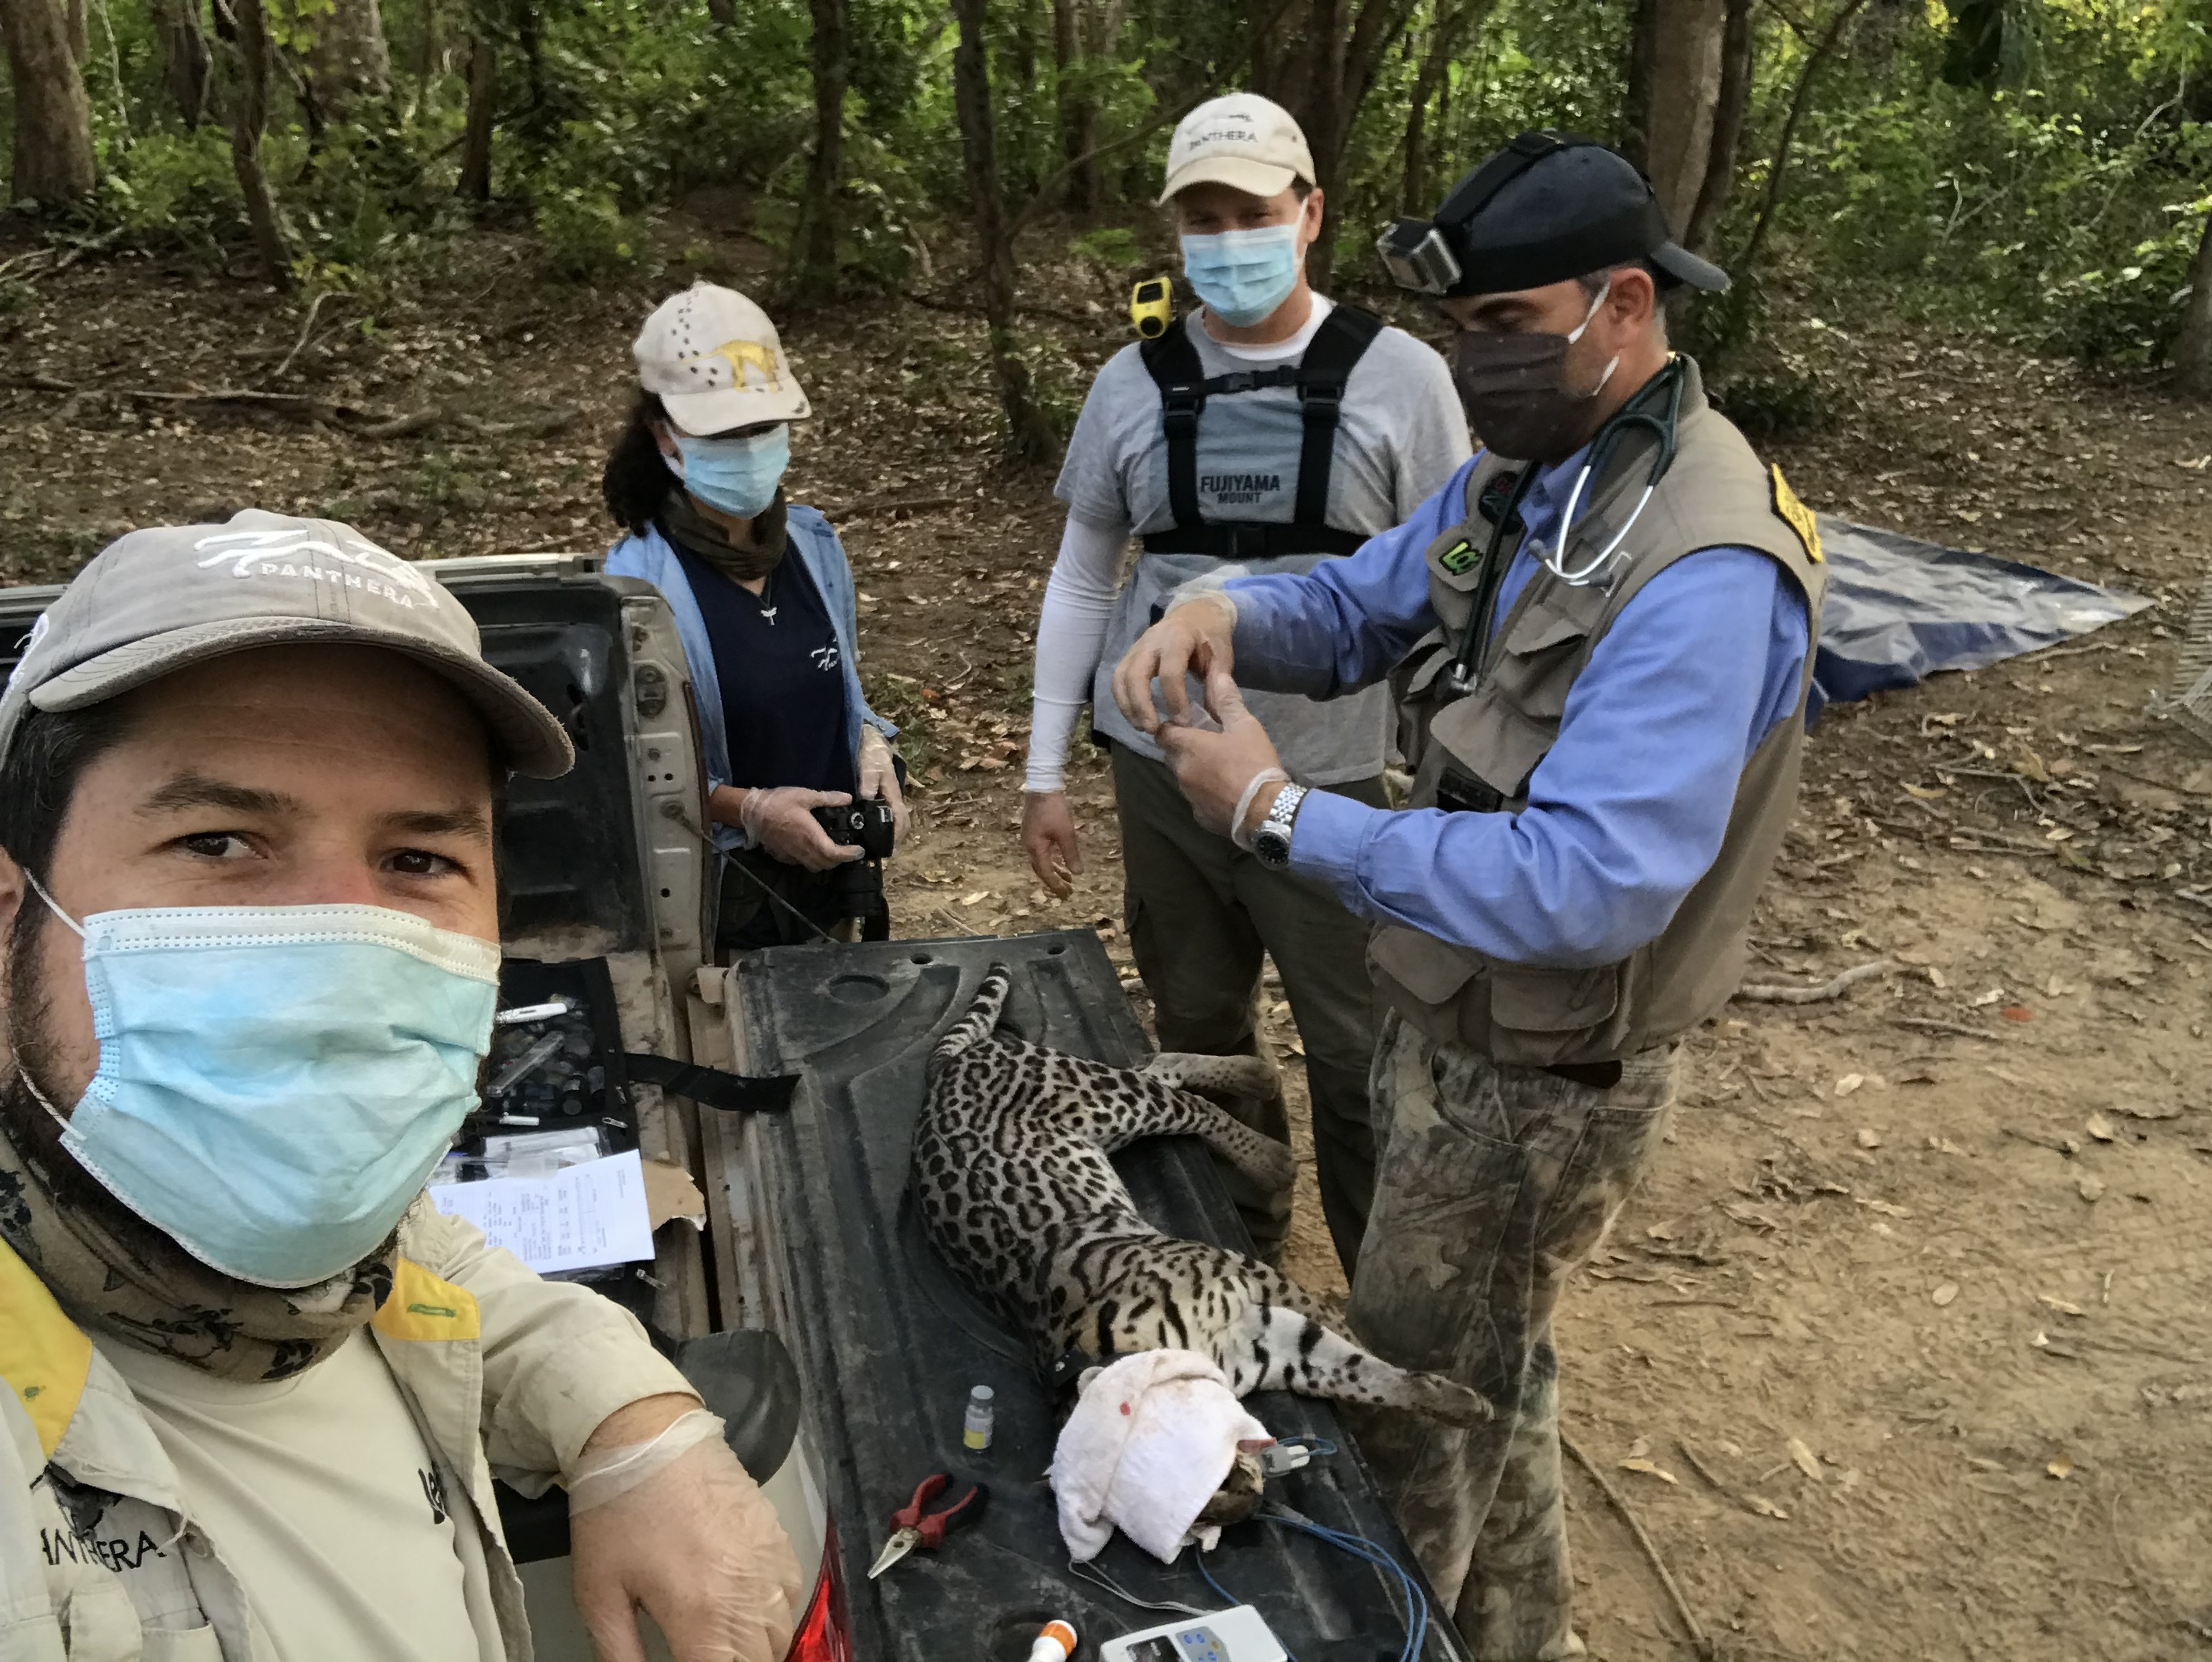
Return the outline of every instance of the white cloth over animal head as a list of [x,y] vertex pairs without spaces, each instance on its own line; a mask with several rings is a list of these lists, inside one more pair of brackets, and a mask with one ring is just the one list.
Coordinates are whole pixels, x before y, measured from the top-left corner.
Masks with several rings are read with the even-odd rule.
[[1274,1440],[1264,1426],[1246,1410],[1214,1362],[1189,1350],[1153,1350],[1124,1356],[1096,1375],[1084,1390],[1058,1440],[1050,1476],[1064,1540],[1074,1562],[1087,1562],[1104,1549],[1115,1527],[1162,1562],[1170,1563],[1193,1537],[1209,1550],[1218,1538],[1218,1526],[1193,1532],[1199,1514],[1227,1476],[1240,1449],[1264,1447]]

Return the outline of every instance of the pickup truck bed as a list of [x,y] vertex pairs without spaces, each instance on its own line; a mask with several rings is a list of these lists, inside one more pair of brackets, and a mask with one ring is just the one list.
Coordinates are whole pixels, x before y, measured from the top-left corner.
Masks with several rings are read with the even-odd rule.
[[[1148,1048],[1097,938],[1085,931],[999,938],[783,947],[748,957],[734,974],[735,1003],[754,1070],[804,1074],[793,1113],[757,1120],[777,1216],[793,1346],[827,1462],[830,1509],[840,1525],[854,1656],[872,1662],[934,1662],[965,1656],[1020,1662],[1042,1622],[1056,1616],[1073,1622],[1086,1645],[1165,1621],[1071,1574],[1045,1475],[1057,1432],[1051,1403],[1019,1339],[958,1284],[927,1242],[908,1191],[908,1161],[928,1048],[965,1007],[992,963],[1014,969],[1008,1023],[1034,1040],[1117,1063],[1139,1061]],[[1363,1662],[1398,1657],[1404,1636],[1382,1574],[1305,1535],[1255,1519],[1231,1529],[1207,1564],[1229,1592],[1259,1609],[1298,1662]],[[1316,1521],[1373,1540],[1419,1575],[1404,1541],[1328,1403],[1272,1393],[1252,1398],[1252,1409],[1279,1437],[1305,1434],[1336,1442],[1344,1452],[1271,1482],[1269,1492]],[[1146,1216],[1172,1233],[1248,1245],[1201,1145],[1188,1138],[1141,1143],[1115,1160]],[[994,1494],[984,1519],[937,1554],[917,1553],[874,1583],[865,1577],[898,1507],[925,1474],[939,1469],[988,1482]],[[1139,1598],[1220,1606],[1188,1561],[1167,1568],[1118,1536],[1097,1565]],[[962,1447],[963,1404],[977,1383],[996,1391],[996,1440],[981,1457]],[[1428,1659],[1464,1658],[1447,1624],[1431,1622]]]

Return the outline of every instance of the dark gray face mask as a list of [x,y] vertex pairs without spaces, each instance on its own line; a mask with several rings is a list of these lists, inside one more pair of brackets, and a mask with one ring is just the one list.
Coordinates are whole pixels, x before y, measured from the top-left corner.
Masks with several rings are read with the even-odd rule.
[[1616,355],[1592,387],[1579,393],[1566,385],[1566,364],[1571,347],[1581,338],[1609,293],[1609,280],[1577,326],[1569,333],[1460,332],[1453,355],[1453,378],[1470,423],[1481,443],[1500,456],[1549,466],[1566,459],[1589,438],[1590,405],[1609,380],[1620,361]]

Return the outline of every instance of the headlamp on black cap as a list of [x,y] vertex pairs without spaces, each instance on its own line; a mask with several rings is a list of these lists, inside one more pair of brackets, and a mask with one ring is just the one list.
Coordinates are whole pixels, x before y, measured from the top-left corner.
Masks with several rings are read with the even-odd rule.
[[1438,225],[1433,221],[1407,217],[1395,220],[1378,240],[1376,249],[1392,281],[1400,288],[1416,293],[1439,297],[1448,294],[1462,276],[1460,263]]
[[[1667,281],[1718,291],[1729,283],[1725,273],[1671,241],[1664,217],[1648,180],[1626,158],[1589,137],[1544,130],[1522,132],[1462,179],[1431,219],[1402,218],[1394,222],[1377,242],[1377,253],[1394,283],[1412,292],[1439,297],[1533,289],[1644,259]],[[1522,179],[1540,167],[1540,178]]]

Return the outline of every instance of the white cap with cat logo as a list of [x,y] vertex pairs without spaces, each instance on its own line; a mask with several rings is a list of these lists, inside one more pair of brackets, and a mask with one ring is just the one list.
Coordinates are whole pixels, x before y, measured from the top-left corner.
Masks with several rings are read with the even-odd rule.
[[809,418],[811,408],[792,369],[774,325],[757,304],[733,289],[702,283],[665,301],[647,319],[632,347],[642,389],[660,395],[668,417],[688,435],[706,436],[748,427]]
[[1254,94],[1232,94],[1206,101],[1186,116],[1176,129],[1169,150],[1164,186],[1158,202],[1164,205],[1183,189],[1200,183],[1218,183],[1262,198],[1275,197],[1299,180],[1315,182],[1315,167],[1306,137],[1291,113],[1271,100]]
[[455,686],[482,714],[504,763],[530,777],[556,778],[574,764],[573,745],[561,721],[520,684],[485,661],[477,623],[460,600],[429,574],[341,523],[245,509],[223,525],[149,527],[128,533],[92,558],[33,625],[0,698],[0,759],[30,710],[72,711],[97,704],[198,663],[258,647],[308,643],[368,645],[410,656]]

